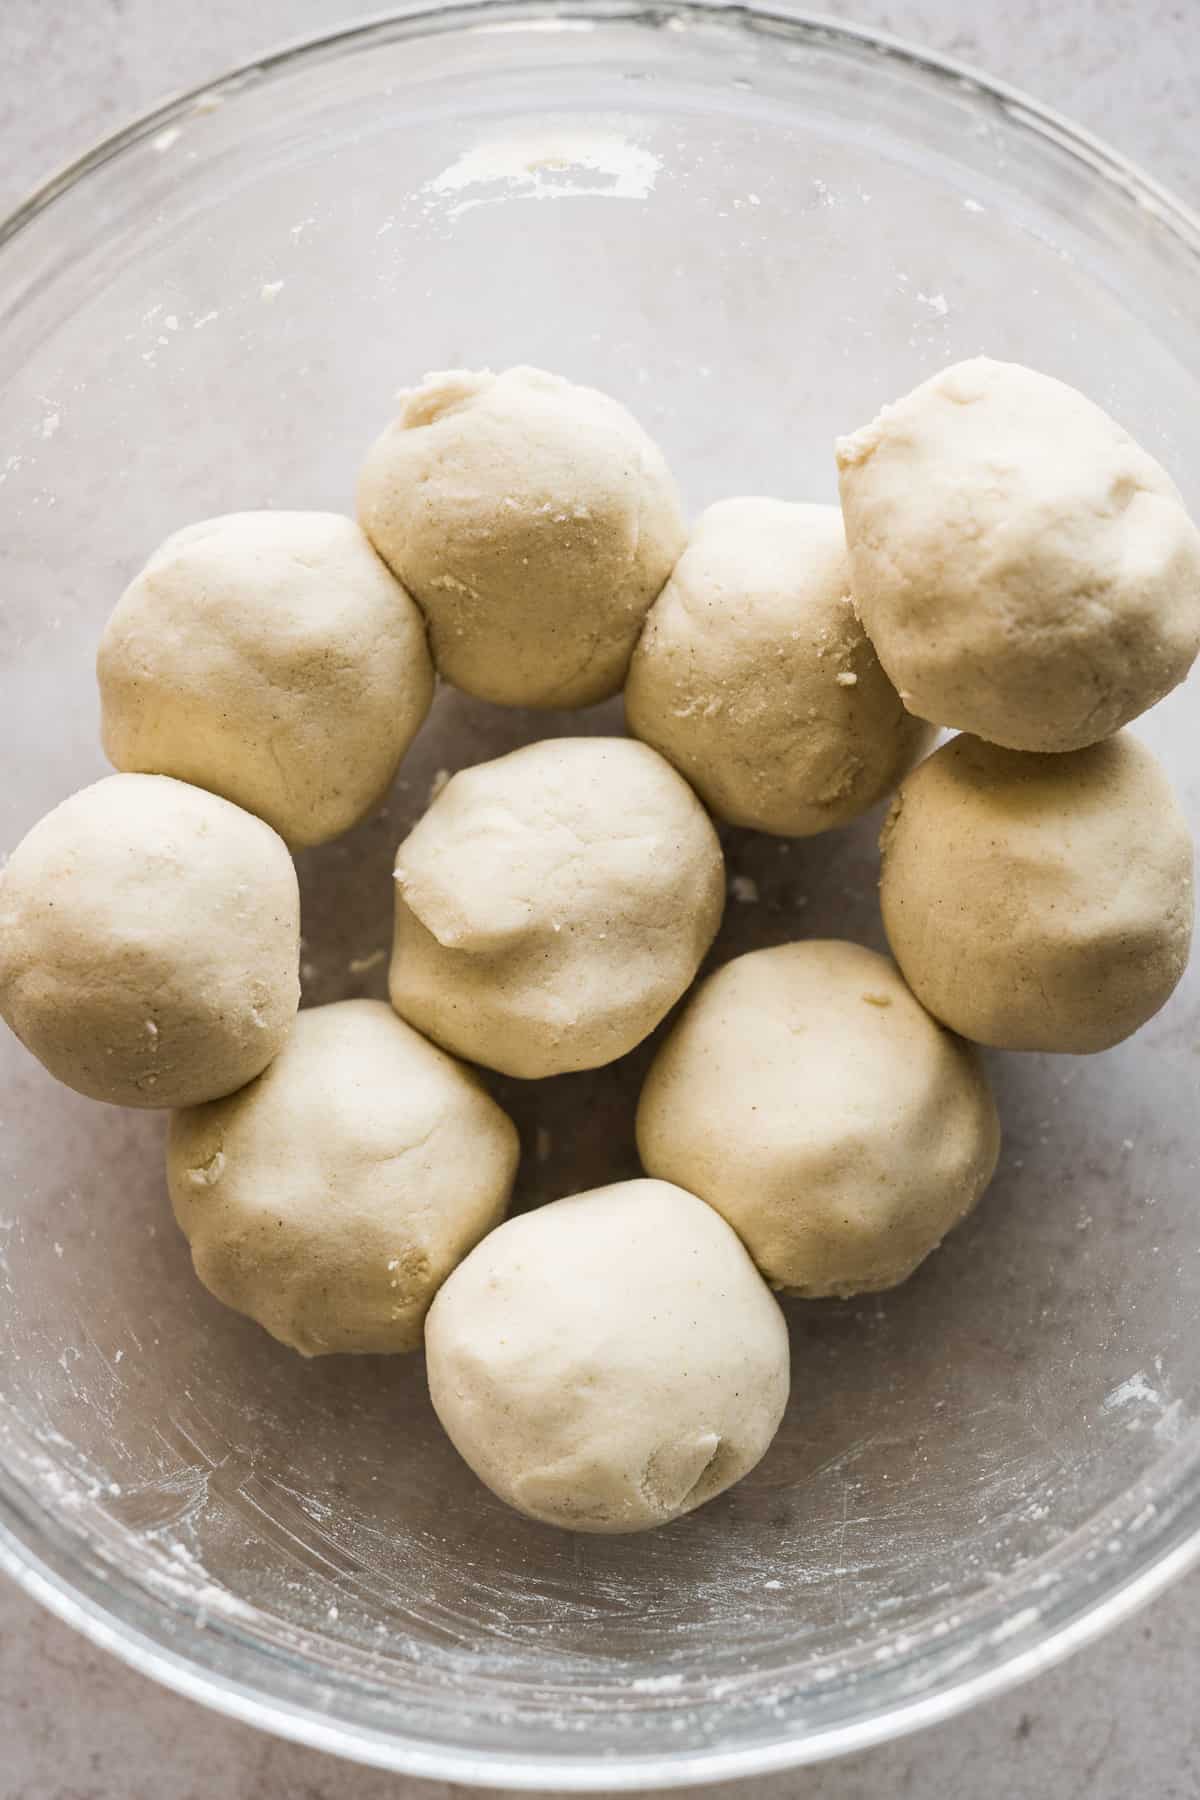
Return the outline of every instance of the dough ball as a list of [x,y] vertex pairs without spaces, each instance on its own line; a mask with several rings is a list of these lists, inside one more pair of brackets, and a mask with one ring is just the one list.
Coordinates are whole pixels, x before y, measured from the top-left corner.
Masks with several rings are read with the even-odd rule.
[[581,1532],[626,1533],[667,1523],[723,1492],[759,1462],[779,1426],[789,1389],[789,1346],[783,1315],[732,1230],[701,1200],[663,1181],[634,1180],[572,1196],[510,1221],[488,1237],[449,1278],[430,1311],[426,1333],[428,1378],[434,1407],[457,1449],[482,1481],[509,1504],[538,1520]]
[[712,823],[686,784],[654,750],[628,739],[574,739],[540,742],[454,775],[399,850],[396,865],[396,928],[390,976],[391,1001],[403,1018],[452,1051],[510,1075],[532,1078],[603,1065],[623,1055],[650,1033],[689,985],[719,926],[724,902],[724,861]]
[[841,1296],[891,1287],[907,1278],[975,1204],[991,1178],[999,1151],[999,1128],[994,1104],[975,1052],[941,1028],[919,1005],[888,960],[849,942],[817,940],[780,945],[736,958],[708,979],[695,994],[652,1065],[639,1105],[636,1136],[646,1171],[686,1186],[727,1218],[772,1286],[806,1296]]
[[1167,473],[1107,415],[1069,386],[1019,365],[980,358],[945,369],[836,446],[858,612],[882,663],[911,712],[1010,748],[1066,752],[1099,741],[1151,706],[1184,678],[1200,646],[1200,537]]
[[891,790],[932,738],[930,728],[907,713],[884,673],[854,613],[841,513],[836,507],[746,497],[718,503],[700,517],[674,572],[651,611],[631,664],[624,700],[630,731],[668,757],[718,816],[732,824],[784,835],[807,836],[850,821]]
[[352,827],[380,802],[431,704],[434,677],[421,614],[352,520],[332,513],[260,511],[220,517],[180,530],[164,542],[122,596],[104,631],[98,658],[104,747],[118,769],[170,775],[214,791],[263,818],[296,847],[320,843]]
[[532,368],[517,367],[501,374],[452,371],[432,375],[404,397],[401,413],[371,449],[360,477],[359,515],[369,538],[426,611],[437,668],[448,682],[485,700],[518,706],[574,708],[602,700],[619,691],[646,612],[668,576],[686,537],[677,491],[660,451],[624,407],[601,393]]
[[1011,1050],[1085,1053],[1105,1050],[1133,1033],[1163,1006],[1184,972],[1189,952],[1193,906],[1192,848],[1187,826],[1156,758],[1132,736],[1124,734],[1072,754],[1038,757],[997,748],[965,735],[945,745],[903,783],[881,837],[883,919],[892,951],[918,999],[949,1026],[980,1043]]
[[436,1290],[464,1255],[502,1218],[511,1192],[519,1155],[516,1128],[470,1072],[423,1039],[380,1001],[351,1000],[302,1011],[285,1049],[257,1081],[226,1099],[179,1112],[171,1119],[167,1163],[172,1204],[201,1281],[220,1301],[256,1320],[276,1338],[307,1356],[331,1352],[392,1353],[420,1348],[425,1314]]
[[120,773],[74,794],[33,827],[0,871],[0,1013],[28,1049],[60,1080],[90,1098],[133,1107],[184,1106],[230,1093],[259,1074],[284,1045],[299,1003],[299,896],[294,866],[283,842],[268,825],[219,797],[170,778]]

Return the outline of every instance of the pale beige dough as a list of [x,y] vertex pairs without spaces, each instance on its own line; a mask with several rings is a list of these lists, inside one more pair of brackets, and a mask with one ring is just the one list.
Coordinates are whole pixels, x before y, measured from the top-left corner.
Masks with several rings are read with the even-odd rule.
[[0,871],[0,1013],[29,1050],[61,1081],[91,1098],[132,1107],[183,1106],[227,1094],[258,1075],[283,1046],[299,1004],[299,895],[294,867],[284,843],[268,825],[223,799],[168,777],[119,773],[74,794],[33,827]]
[[978,358],[941,371],[836,446],[858,612],[885,669],[913,713],[1011,748],[1061,753],[1099,741],[1150,707],[1185,677],[1200,646],[1200,536],[1166,472],[1105,413],[1067,385],[1020,365]]
[[259,511],[216,517],[168,537],[126,590],[108,622],[98,655],[103,741],[110,760],[118,769],[172,775],[220,794],[262,817],[295,846],[315,845],[344,832],[372,811],[383,797],[432,700],[433,672],[422,615],[352,519],[333,513]]
[[904,1280],[972,1208],[994,1173],[1000,1132],[993,1100],[974,1050],[941,1028],[916,1001],[889,960],[850,942],[814,940],[773,947],[738,957],[706,980],[689,1002],[651,1067],[639,1104],[636,1138],[646,1172],[686,1187],[716,1208],[737,1232],[767,1280],[777,1288],[808,1296],[842,1296],[890,1287]]
[[661,453],[627,410],[606,395],[533,368],[517,367],[500,374],[456,370],[434,374],[402,398],[400,415],[371,448],[360,476],[359,515],[369,538],[426,611],[437,668],[446,680],[479,698],[510,705],[563,708],[587,706],[618,692],[646,612],[668,576],[686,538],[677,490]]
[[457,1449],[481,1480],[510,1505],[538,1520],[575,1531],[614,1533],[644,1530],[677,1518],[727,1489],[757,1464],[769,1446],[785,1409],[789,1385],[788,1335],[782,1314],[732,1230],[696,1197],[662,1181],[634,1180],[566,1198],[508,1222],[483,1241],[446,1282],[429,1313],[426,1335],[428,1377],[434,1407]]
[[166,1161],[174,1216],[190,1243],[196,1274],[213,1295],[307,1357],[332,1352],[384,1353],[419,1349],[427,1306],[453,1267],[505,1215],[520,1152],[515,1127],[473,1074],[410,1029],[383,1001],[351,1000],[302,1011],[284,1050],[258,1080],[228,1098],[173,1115]]
[[536,743],[453,776],[398,851],[390,997],[399,1014],[447,1049],[508,1074],[530,1078],[603,1065],[624,1054],[649,1034],[689,985],[716,932],[724,904],[724,862],[712,823],[685,782],[656,751],[625,738],[569,738]]
[[853,609],[842,517],[837,507],[742,497],[712,505],[695,523],[687,546],[649,615],[630,667],[624,698],[629,729],[672,761],[716,815],[729,823],[782,835],[806,836],[846,823],[886,795],[931,741],[932,729],[907,713],[882,669]]
[[891,948],[917,997],[947,1025],[976,1041],[1003,1049],[1087,1053],[1106,1049],[1134,1032],[1165,1004],[1187,966],[1193,915],[1192,847],[1187,825],[1158,761],[1136,738],[1126,733],[1071,754],[1038,756],[1011,752],[963,735],[946,744],[903,783],[881,837],[883,918]]

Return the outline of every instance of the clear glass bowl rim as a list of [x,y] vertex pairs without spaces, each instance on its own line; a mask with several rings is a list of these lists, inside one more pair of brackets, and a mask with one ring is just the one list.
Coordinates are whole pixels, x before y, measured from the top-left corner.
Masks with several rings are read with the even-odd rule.
[[[849,1754],[938,1722],[1044,1671],[1120,1622],[1200,1560],[1200,1435],[1194,1434],[1088,1525],[1088,1538],[1100,1545],[1133,1516],[1154,1521],[1123,1541],[1120,1553],[1099,1564],[1081,1554],[1066,1566],[1052,1597],[1028,1607],[1034,1589],[1015,1575],[991,1604],[974,1610],[963,1634],[970,1656],[956,1659],[946,1638],[939,1640],[939,1670],[923,1692],[902,1694],[884,1695],[885,1674],[862,1686],[880,1704],[847,1722],[810,1731],[784,1727],[777,1738],[741,1746],[628,1757],[535,1755],[436,1745],[354,1719],[329,1716],[292,1697],[297,1676],[191,1599],[152,1595],[36,1501],[11,1472],[0,1465],[0,1568],[49,1611],[142,1674],[216,1711],[316,1749],[402,1774],[470,1785],[584,1791],[644,1790],[752,1777]],[[0,247],[112,160],[185,115],[202,99],[374,44],[463,30],[529,23],[718,24],[902,64],[929,81],[965,88],[1002,111],[1008,123],[1056,147],[1137,206],[1200,267],[1200,215],[1126,158],[1049,107],[957,60],[923,50],[884,32],[807,11],[716,0],[437,0],[286,46],[175,96],[110,136],[44,182],[0,223]],[[311,1677],[328,1692],[331,1680],[326,1666]]]

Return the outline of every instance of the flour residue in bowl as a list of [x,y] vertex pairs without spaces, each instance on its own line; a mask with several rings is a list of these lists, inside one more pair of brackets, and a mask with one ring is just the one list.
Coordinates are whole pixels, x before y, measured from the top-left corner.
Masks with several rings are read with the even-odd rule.
[[618,133],[563,131],[486,140],[470,149],[426,183],[421,192],[440,197],[464,195],[448,210],[452,218],[476,206],[517,198],[539,200],[588,195],[637,200],[650,196],[661,168],[661,157]]
[[1127,1430],[1137,1430],[1148,1422],[1156,1438],[1169,1444],[1178,1442],[1188,1422],[1181,1399],[1172,1397],[1163,1373],[1161,1356],[1154,1359],[1154,1381],[1143,1368],[1136,1371],[1111,1390],[1101,1403],[1105,1413],[1128,1408]]

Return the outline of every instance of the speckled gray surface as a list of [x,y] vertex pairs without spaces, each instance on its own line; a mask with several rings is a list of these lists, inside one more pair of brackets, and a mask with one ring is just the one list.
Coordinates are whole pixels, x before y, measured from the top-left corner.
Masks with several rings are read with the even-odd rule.
[[[806,1795],[818,1800],[865,1800],[865,1796],[973,1797],[1180,1800],[1200,1793],[1200,1733],[1194,1699],[1200,1654],[1198,1574],[1110,1638],[1037,1682],[933,1732],[835,1765],[744,1786],[745,1796]],[[93,1649],[8,1586],[0,1597],[0,1800],[350,1800],[426,1790],[386,1775],[349,1767],[213,1717],[159,1690]],[[268,47],[351,21],[359,11],[335,0],[259,0],[253,8],[220,0],[194,10],[171,0],[71,0],[69,7],[5,0],[0,19],[0,121],[6,153],[0,173],[0,204],[9,205],[37,178],[169,91],[204,80]],[[974,63],[1026,88],[1096,130],[1192,198],[1198,198],[1194,145],[1200,107],[1200,5],[1135,0],[1028,0],[1001,10],[969,0],[909,0],[845,7],[828,0],[826,10],[876,25]]]

